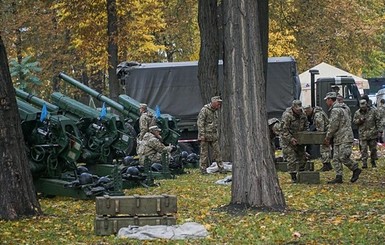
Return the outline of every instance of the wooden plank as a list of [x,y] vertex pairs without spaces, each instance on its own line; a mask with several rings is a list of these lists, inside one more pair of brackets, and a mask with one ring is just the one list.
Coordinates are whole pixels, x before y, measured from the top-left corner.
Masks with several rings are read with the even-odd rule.
[[105,216],[105,217],[95,217],[94,230],[95,234],[100,236],[107,235],[116,234],[122,228],[130,226],[134,226],[157,225],[166,225],[170,226],[172,225],[176,225],[176,216],[158,216],[152,217],[148,216],[144,217],[139,216],[129,217],[123,217],[125,216],[117,217],[110,217]]
[[96,198],[96,215],[104,215],[115,216],[119,215],[132,216],[148,216],[161,215],[172,214],[177,212],[177,197],[174,195],[165,195],[143,196],[136,195],[132,196],[105,196]]

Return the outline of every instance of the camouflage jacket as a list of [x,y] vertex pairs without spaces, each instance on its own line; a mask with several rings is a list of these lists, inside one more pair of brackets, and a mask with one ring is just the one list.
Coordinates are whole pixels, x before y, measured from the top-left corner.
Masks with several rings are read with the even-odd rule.
[[351,125],[351,118],[349,114],[349,110],[346,109],[347,106],[343,103],[334,102],[332,106],[329,110],[330,114],[329,121],[329,125],[326,136],[326,139],[330,140],[333,139],[333,144],[338,145],[345,143],[353,143],[353,133]]
[[305,113],[301,113],[300,115],[295,114],[292,109],[293,108],[289,107],[285,111],[282,116],[281,123],[281,135],[282,143],[285,145],[291,145],[291,141],[294,137],[295,139],[294,134],[303,131],[307,131],[308,129],[308,122],[307,117]]
[[139,119],[139,126],[140,132],[138,136],[139,140],[142,140],[145,134],[149,131],[149,127],[154,126],[156,125],[156,121],[154,115],[150,112],[147,111],[147,112],[142,113]]
[[364,140],[377,139],[378,133],[380,131],[382,131],[382,127],[381,119],[378,113],[377,109],[376,109],[372,107],[368,107],[368,109],[366,112],[360,109],[355,112],[353,119],[354,125],[355,123],[358,127],[359,133],[359,139]]
[[211,108],[211,104],[207,104],[205,105],[204,105],[200,112],[198,116],[197,124],[198,128],[198,139],[202,138],[204,137],[206,141],[214,141],[218,140],[218,130],[217,132],[218,124],[218,115],[216,110]]
[[313,111],[313,114],[312,121],[315,127],[316,131],[322,132],[326,132],[329,124],[329,120],[327,115],[320,106],[316,106]]
[[281,134],[281,122],[278,122],[276,123],[272,126],[270,128],[270,138],[273,139]]
[[381,105],[377,107],[377,111],[379,116],[381,120],[381,125],[380,129],[384,129],[385,125],[385,106],[383,105]]
[[156,136],[149,132],[147,132],[144,136],[142,141],[141,142],[140,149],[138,153],[141,157],[147,157],[153,162],[160,162],[161,160],[161,156],[163,152],[169,152],[173,149],[172,148],[171,146],[165,146]]

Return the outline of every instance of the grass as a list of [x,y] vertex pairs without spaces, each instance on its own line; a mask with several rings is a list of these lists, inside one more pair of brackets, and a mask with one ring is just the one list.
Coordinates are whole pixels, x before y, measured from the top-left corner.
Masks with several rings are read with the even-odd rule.
[[[45,214],[44,216],[10,222],[0,221],[0,244],[382,244],[385,240],[385,159],[380,159],[376,170],[371,168],[363,171],[357,183],[350,184],[351,172],[345,168],[344,173],[344,183],[340,185],[327,185],[326,180],[334,178],[334,171],[321,173],[321,185],[291,184],[289,174],[285,173],[278,173],[281,186],[283,190],[288,208],[286,212],[261,212],[250,210],[236,214],[223,211],[223,206],[229,204],[231,187],[214,184],[216,180],[225,176],[218,174],[201,176],[195,168],[190,174],[182,175],[173,180],[161,180],[158,187],[130,189],[125,191],[127,195],[137,194],[142,195],[173,194],[178,196],[178,206],[177,223],[181,224],[190,221],[197,222],[204,225],[211,235],[205,239],[199,240],[177,241],[160,240],[148,241],[140,241],[125,239],[117,239],[115,235],[107,236],[95,236],[93,231],[95,214],[95,202],[91,200],[75,200],[71,198],[58,197],[49,199],[40,199],[40,203]],[[320,168],[320,163],[316,160],[316,168]]]

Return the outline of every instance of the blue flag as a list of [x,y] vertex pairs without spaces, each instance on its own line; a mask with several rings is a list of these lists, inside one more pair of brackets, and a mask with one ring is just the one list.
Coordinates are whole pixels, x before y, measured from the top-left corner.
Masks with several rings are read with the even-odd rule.
[[40,121],[43,122],[46,118],[48,114],[47,108],[45,103],[43,103],[42,111],[41,112]]
[[160,118],[160,116],[161,114],[159,105],[156,105],[156,107],[155,114],[156,118]]
[[107,110],[105,106],[105,102],[103,102],[103,104],[100,114],[100,119],[104,119],[102,118],[105,117],[107,113]]

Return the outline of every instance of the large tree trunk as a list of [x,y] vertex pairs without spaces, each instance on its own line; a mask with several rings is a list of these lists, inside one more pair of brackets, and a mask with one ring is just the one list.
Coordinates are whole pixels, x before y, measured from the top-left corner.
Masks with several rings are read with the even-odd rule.
[[266,83],[267,45],[267,31],[266,27],[268,22],[267,0],[224,0],[224,46],[225,98],[227,102],[222,112],[230,118],[226,138],[230,142],[233,158],[233,172],[231,204],[240,204],[250,207],[266,209],[283,210],[286,206],[283,194],[279,184],[273,160],[270,153],[266,106]]
[[219,46],[218,28],[217,7],[217,0],[199,0],[198,11],[198,19],[200,30],[201,42],[200,53],[200,57],[198,65],[198,78],[200,85],[202,97],[203,101],[208,102],[212,96],[220,94],[218,83],[218,68]]
[[118,34],[117,23],[117,19],[116,0],[107,0],[107,5],[108,27],[107,35],[108,37],[108,66],[109,88],[110,98],[115,101],[117,101],[120,90],[120,86],[117,77],[116,70],[118,63],[118,49],[117,40]]
[[41,209],[35,192],[30,168],[25,150],[25,145],[22,132],[21,125],[16,102],[16,97],[10,76],[7,58],[5,48],[1,36],[0,37],[0,127],[0,196],[0,219],[11,220],[17,219],[26,216],[33,216],[41,214]]

